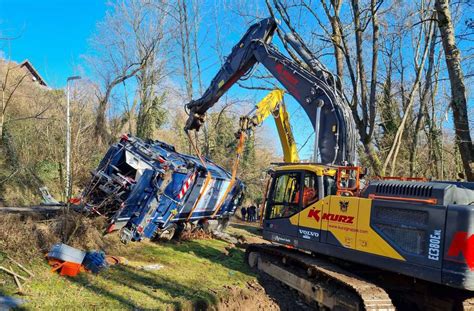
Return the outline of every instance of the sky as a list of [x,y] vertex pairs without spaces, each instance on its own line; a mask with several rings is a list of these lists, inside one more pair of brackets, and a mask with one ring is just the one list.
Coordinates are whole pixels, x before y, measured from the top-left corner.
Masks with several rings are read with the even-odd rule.
[[67,77],[75,74],[74,69],[82,63],[81,56],[87,52],[87,41],[93,32],[97,22],[103,18],[106,8],[105,2],[93,0],[50,0],[46,1],[40,0],[0,0],[0,37],[16,38],[8,41],[0,41],[0,46],[3,56],[18,62],[29,59],[49,85],[55,88],[64,87]]
[[[88,40],[96,29],[96,25],[105,15],[108,0],[0,0],[0,38],[14,38],[10,40],[0,40],[0,56],[19,62],[29,59],[49,85],[54,88],[61,88],[65,86],[67,77],[77,75],[76,68],[84,68],[85,62],[82,56],[88,53]],[[205,88],[219,68],[220,62],[215,53],[215,46],[216,18],[219,22],[224,54],[228,54],[231,48],[239,39],[245,30],[244,21],[240,18],[241,23],[236,23],[235,14],[232,10],[225,10],[227,0],[210,0],[205,2],[206,17],[203,22],[202,42],[203,82]],[[298,104],[288,96],[286,96],[288,108],[293,121],[300,124],[300,120],[309,121]],[[267,92],[255,92],[241,89],[235,87],[229,92],[229,96],[246,97],[256,102],[265,96]],[[296,140],[299,145],[303,144],[313,132],[312,128],[305,126],[294,126],[295,122],[292,122]],[[268,119],[265,123],[266,135],[273,136],[273,144],[278,145],[277,133],[272,121]],[[302,151],[306,158],[312,154],[313,138],[309,138],[309,143]],[[280,152],[279,145],[275,149]],[[309,25],[298,25],[302,27]],[[241,113],[246,114],[247,110]]]
[[[64,88],[68,76],[78,75],[77,68],[84,68],[85,62],[82,56],[88,53],[88,40],[96,29],[96,24],[104,18],[107,7],[107,1],[93,0],[47,0],[42,1],[34,0],[0,0],[0,37],[13,39],[0,41],[0,56],[18,62],[28,59],[51,88]],[[225,35],[224,54],[228,53],[233,45],[238,41],[243,32],[242,28],[234,24],[226,24],[225,29],[227,33]],[[209,83],[213,76],[219,70],[220,62],[218,58],[203,56],[202,60],[204,64],[203,81],[205,86]],[[281,150],[278,143],[276,128],[271,120],[266,120],[263,132],[260,130],[261,135],[270,136],[277,152],[281,154]],[[203,27],[210,27],[202,41],[209,42],[215,42],[213,26],[205,25]],[[290,112],[294,112],[296,119],[301,112],[296,103],[293,101],[289,103]],[[303,143],[311,131],[305,131],[304,135],[298,135],[303,129],[296,129],[296,139]],[[252,99],[256,102],[265,96],[265,92],[256,92]],[[245,91],[234,88],[228,96],[242,95]],[[207,14],[215,15],[210,7]],[[211,25],[215,21],[209,21]],[[218,5],[219,1],[214,4]]]

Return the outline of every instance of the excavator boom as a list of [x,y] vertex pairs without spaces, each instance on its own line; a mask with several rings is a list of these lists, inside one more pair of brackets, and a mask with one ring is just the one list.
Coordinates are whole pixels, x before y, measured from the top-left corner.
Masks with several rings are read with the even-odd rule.
[[285,88],[297,101],[302,107],[306,113],[316,134],[316,143],[319,162],[326,164],[343,164],[356,162],[355,149],[357,136],[355,130],[355,124],[348,105],[344,103],[342,97],[335,88],[334,79],[328,76],[327,71],[321,71],[314,64],[310,64],[305,68],[281,53],[270,41],[277,25],[274,19],[267,18],[251,26],[247,32],[234,48],[202,97],[185,105],[189,111],[189,116],[184,130],[198,130],[204,121],[204,115],[230,87],[258,63],[262,64]]
[[240,79],[245,73],[255,65],[257,61],[251,51],[251,46],[254,40],[261,40],[265,42],[270,42],[277,26],[274,19],[266,18],[251,26],[243,36],[239,42],[234,46],[231,53],[227,58],[225,63],[214,77],[205,93],[198,99],[192,101],[185,106],[191,111],[184,130],[199,130],[204,121],[204,115],[234,83]]

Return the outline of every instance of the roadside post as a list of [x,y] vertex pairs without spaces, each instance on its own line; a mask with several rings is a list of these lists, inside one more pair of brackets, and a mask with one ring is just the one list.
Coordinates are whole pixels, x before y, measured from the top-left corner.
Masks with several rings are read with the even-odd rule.
[[81,76],[71,76],[67,78],[66,93],[67,97],[66,112],[66,184],[65,188],[66,200],[66,204],[69,205],[69,201],[71,194],[71,135],[70,112],[70,81],[81,79]]

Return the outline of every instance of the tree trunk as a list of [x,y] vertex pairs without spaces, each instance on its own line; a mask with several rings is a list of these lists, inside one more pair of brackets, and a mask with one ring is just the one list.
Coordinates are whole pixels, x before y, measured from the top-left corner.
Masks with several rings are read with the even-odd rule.
[[428,66],[426,74],[426,79],[425,84],[420,96],[420,100],[418,113],[416,117],[416,122],[412,140],[412,145],[409,151],[410,153],[410,176],[414,178],[415,172],[415,164],[417,152],[418,142],[418,136],[422,126],[423,122],[424,113],[430,99],[429,93],[432,88],[433,78],[432,80],[433,71],[435,64],[435,60],[436,38],[437,32],[434,28],[430,45],[428,60]]
[[344,57],[342,47],[341,49],[342,44],[341,33],[340,28],[338,24],[340,9],[341,9],[342,1],[338,1],[332,0],[331,3],[334,9],[334,16],[327,15],[330,21],[332,29],[332,37],[334,49],[334,53],[336,64],[338,78],[337,83],[338,88],[342,91],[343,87],[342,84],[344,73]]
[[99,102],[98,110],[97,111],[96,122],[94,130],[94,134],[96,141],[99,145],[108,144],[109,142],[110,137],[107,131],[106,117],[106,113],[107,105],[106,99],[104,99]]
[[461,57],[460,52],[456,45],[454,29],[448,0],[435,0],[435,6],[438,16],[438,25],[440,30],[451,87],[451,105],[453,112],[453,116],[456,135],[456,140],[460,153],[465,174],[468,181],[474,181],[474,167],[473,163],[474,157],[474,150],[470,133],[467,109],[467,103],[463,72],[461,66]]
[[367,132],[369,121],[369,113],[367,103],[368,102],[367,97],[368,92],[367,87],[367,78],[365,70],[363,52],[363,37],[364,33],[361,25],[360,16],[361,14],[359,6],[359,0],[351,0],[352,7],[354,20],[353,19],[355,36],[356,52],[356,57],[357,71],[359,79],[360,87],[360,98],[362,113],[362,118]]
[[1,146],[3,135],[3,131],[5,119],[5,115],[2,110],[1,112],[0,110],[0,144]]
[[0,108],[0,145],[2,144],[3,132],[4,125],[5,119],[5,113],[4,109],[5,105],[5,92],[6,91],[2,90],[2,105]]

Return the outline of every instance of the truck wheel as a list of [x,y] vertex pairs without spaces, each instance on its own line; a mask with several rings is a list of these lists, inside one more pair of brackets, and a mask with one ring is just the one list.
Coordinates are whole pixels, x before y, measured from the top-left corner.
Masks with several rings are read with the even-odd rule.
[[187,227],[185,223],[177,223],[175,233],[173,238],[174,238],[179,240],[184,231],[186,231]]
[[224,230],[228,227],[230,220],[230,218],[223,218],[218,220],[218,224],[216,230],[216,231],[221,232],[226,231]]
[[206,219],[201,219],[198,223],[196,227],[196,229],[201,229],[205,232],[210,232],[210,224],[208,220]]
[[156,240],[166,241],[170,241],[174,236],[176,232],[176,224],[175,226],[174,224],[164,229],[156,235]]

